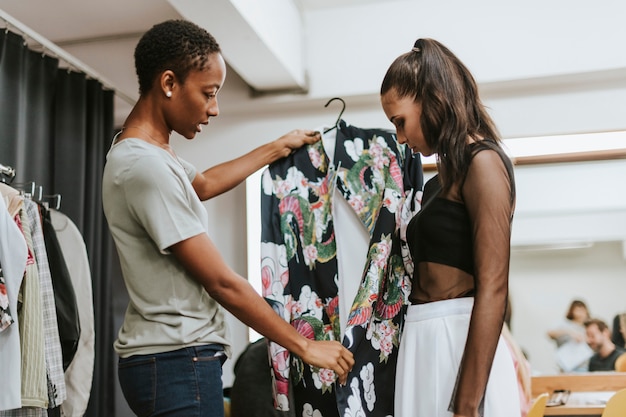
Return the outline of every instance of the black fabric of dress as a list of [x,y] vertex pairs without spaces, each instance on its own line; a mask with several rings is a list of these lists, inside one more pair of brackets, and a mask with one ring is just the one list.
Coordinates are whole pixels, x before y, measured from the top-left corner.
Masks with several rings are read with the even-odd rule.
[[[338,126],[331,160],[324,147],[323,140],[295,151],[288,157],[272,163],[264,173],[262,200],[262,252],[264,281],[263,286],[264,296],[281,317],[290,322],[302,335],[317,340],[340,340],[354,355],[355,363],[345,386],[335,383],[333,373],[303,364],[302,360],[278,347],[270,345],[274,373],[277,405],[285,410],[287,393],[293,391],[296,415],[385,417],[393,415],[393,403],[396,362],[409,282],[402,252],[401,230],[403,226],[401,213],[407,196],[421,192],[423,177],[421,159],[408,156],[406,147],[398,144],[394,133],[380,129],[364,129],[353,126],[341,120]],[[347,202],[369,235],[368,248],[361,275],[340,277],[335,236],[336,231],[332,208],[334,191]],[[343,279],[361,282],[353,300],[344,300],[351,307],[346,320],[346,329],[341,333],[338,282]]]

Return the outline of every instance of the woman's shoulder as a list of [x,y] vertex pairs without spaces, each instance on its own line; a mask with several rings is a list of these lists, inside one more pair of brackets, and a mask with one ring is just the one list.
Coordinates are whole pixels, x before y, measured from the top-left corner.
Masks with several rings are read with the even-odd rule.
[[495,166],[504,167],[512,179],[513,175],[513,162],[502,146],[501,143],[489,138],[487,138],[470,143],[470,155],[469,168],[475,167],[476,165],[489,168]]
[[164,175],[171,175],[171,165],[173,165],[164,151],[139,139],[132,139],[128,138],[116,143],[107,156],[107,163],[117,167],[117,174],[128,180],[132,179],[138,181],[149,183],[155,181],[162,181]]
[[487,138],[470,143],[469,147],[471,156],[471,164],[474,160],[474,159],[482,155],[483,159],[490,160],[492,157],[494,161],[496,154],[505,164],[511,162],[509,157],[503,148],[500,142],[490,138]]
[[492,171],[495,169],[504,169],[507,173],[512,173],[512,161],[500,146],[493,141],[485,139],[471,144],[470,146],[471,156],[468,166],[468,171],[480,171],[487,170]]
[[515,182],[513,164],[511,160],[497,141],[490,139],[484,139],[470,144],[471,155],[471,159],[469,163],[466,176],[463,182],[463,190],[470,184],[477,186],[483,185],[488,188],[492,188],[499,178],[503,186],[509,190],[511,201],[515,200]]

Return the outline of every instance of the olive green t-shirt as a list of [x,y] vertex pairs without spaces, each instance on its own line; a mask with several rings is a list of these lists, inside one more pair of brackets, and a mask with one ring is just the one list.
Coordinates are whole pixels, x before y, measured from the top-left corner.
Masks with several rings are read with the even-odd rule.
[[113,145],[109,151],[103,175],[103,207],[118,253],[124,280],[130,299],[118,337],[114,344],[116,351],[122,358],[137,354],[150,354],[170,351],[185,347],[213,343],[224,345],[226,352],[230,354],[226,325],[222,308],[186,270],[168,250],[172,245],[202,233],[207,233],[208,215],[191,184],[197,170],[190,164],[172,155],[165,150],[139,139],[127,138]]

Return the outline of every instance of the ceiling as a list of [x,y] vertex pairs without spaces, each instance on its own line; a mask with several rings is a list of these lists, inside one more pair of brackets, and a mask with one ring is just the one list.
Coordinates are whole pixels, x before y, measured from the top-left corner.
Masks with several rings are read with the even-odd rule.
[[[624,11],[623,1],[611,0],[601,9],[581,1],[570,7],[570,0],[531,0],[515,7],[493,0],[484,0],[481,7],[459,0],[455,0],[457,12],[450,14],[448,3],[430,2],[428,14],[419,14],[422,2],[410,0],[25,0],[0,0],[0,26],[3,16],[15,21],[83,65],[87,73],[115,91],[115,122],[120,125],[139,96],[133,61],[134,49],[141,35],[156,23],[172,18],[187,18],[208,29],[221,44],[228,67],[227,87],[221,94],[220,108],[226,115],[267,114],[270,110],[287,111],[299,106],[318,109],[332,96],[350,97],[351,108],[376,99],[376,87],[388,61],[404,50],[404,44],[395,39],[412,39],[416,30],[434,34],[453,44],[476,73],[483,94],[508,106],[508,97],[525,97],[550,93],[623,91],[626,82],[624,54],[617,54],[626,33],[619,21]],[[573,101],[566,102],[584,117],[563,118],[569,132],[623,129],[622,102],[618,100],[617,106],[600,99],[601,106],[587,99],[575,106]],[[327,17],[338,27],[342,27],[342,19],[358,12],[370,26],[377,18],[392,21],[395,25],[388,30],[344,30],[343,37],[331,51],[326,48],[329,37],[307,39]],[[500,118],[516,126],[507,133],[513,136],[554,133],[554,115],[550,114],[548,129],[539,123],[518,122],[517,112],[501,110]],[[323,63],[341,58],[343,62],[367,62],[373,47],[381,58],[362,66],[357,77],[336,71]],[[467,21],[488,29],[469,36],[458,30]],[[297,42],[285,43],[299,33],[304,37],[298,50]],[[308,94],[281,94],[287,89]],[[308,53],[308,63],[298,58]],[[579,121],[583,127],[570,127]],[[543,13],[535,13],[540,4]],[[533,30],[528,30],[530,18]]]
[[[252,18],[264,11],[280,19],[281,14],[288,13],[300,15],[308,11],[338,7],[349,7],[386,0],[272,0],[272,7],[284,8],[278,12],[259,9],[255,11],[252,7],[263,7],[271,3],[245,2],[241,0],[212,0],[205,2],[194,0],[112,0],[100,1],[66,0],[30,1],[16,0],[0,0],[0,11],[37,35],[58,47],[82,64],[89,74],[101,80],[105,86],[116,90],[116,120],[127,113],[138,96],[133,60],[133,50],[140,36],[154,24],[167,19],[186,18],[206,27],[220,41],[228,65],[246,83],[254,90],[289,89],[306,89],[302,75],[306,72],[299,62],[285,63],[285,57],[299,56],[288,49],[279,57],[281,45],[274,45],[262,32],[284,26],[285,20],[273,22],[271,29],[255,26]],[[288,33],[277,34],[282,39],[289,38],[289,34],[299,29],[293,25]],[[256,56],[250,57],[251,41],[256,43],[253,49]],[[8,26],[18,32],[13,25],[9,22]],[[37,42],[27,39],[32,45]]]

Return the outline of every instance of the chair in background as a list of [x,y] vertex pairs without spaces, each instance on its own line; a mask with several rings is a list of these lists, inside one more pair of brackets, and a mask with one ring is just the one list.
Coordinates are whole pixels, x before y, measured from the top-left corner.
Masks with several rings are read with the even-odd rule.
[[544,417],[544,411],[546,407],[546,404],[549,397],[549,393],[542,393],[535,399],[531,407],[528,412],[526,417]]
[[601,417],[622,417],[626,416],[626,389],[621,389],[623,390],[618,391],[612,396],[611,396],[607,402]]
[[615,363],[615,370],[618,372],[626,372],[626,353],[622,353],[617,359]]

